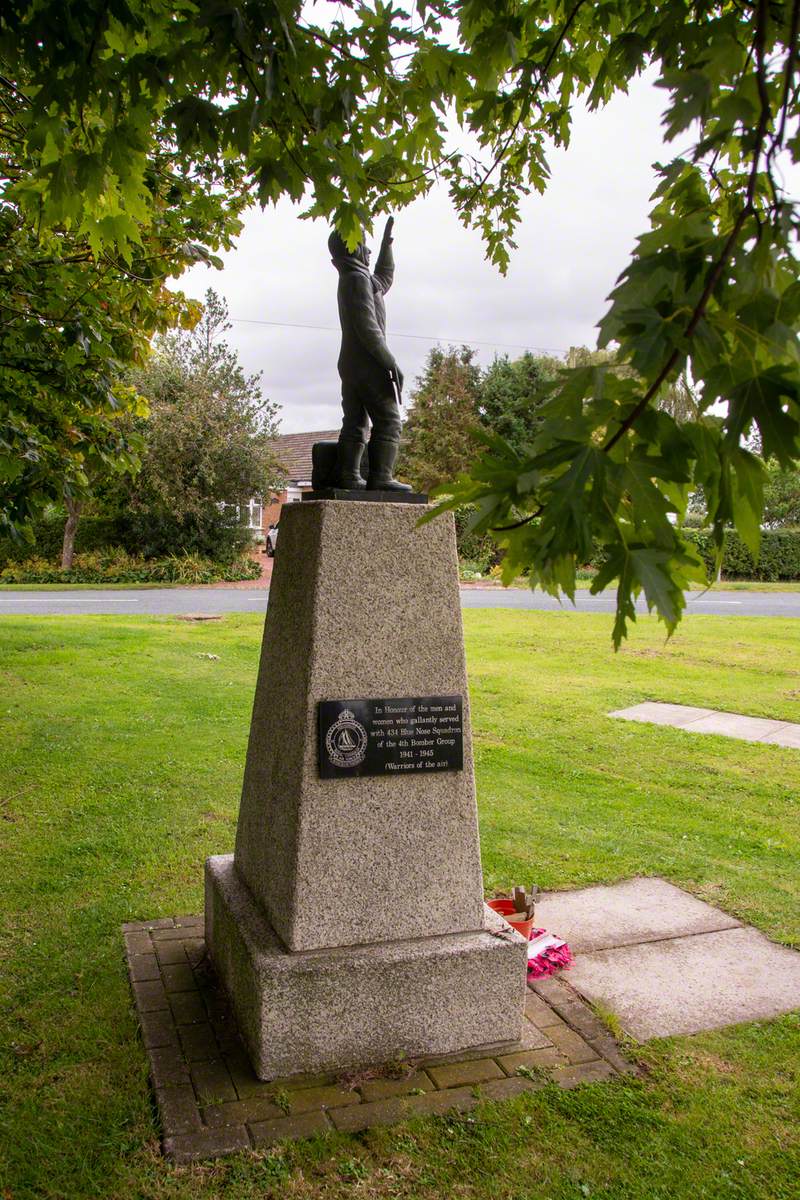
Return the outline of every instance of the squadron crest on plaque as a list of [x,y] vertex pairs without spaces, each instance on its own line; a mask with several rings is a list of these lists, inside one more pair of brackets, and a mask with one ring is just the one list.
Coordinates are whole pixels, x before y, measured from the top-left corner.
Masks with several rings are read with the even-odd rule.
[[351,711],[345,709],[330,727],[325,738],[325,744],[331,763],[340,768],[351,768],[359,765],[365,760],[368,737],[365,727],[359,722]]

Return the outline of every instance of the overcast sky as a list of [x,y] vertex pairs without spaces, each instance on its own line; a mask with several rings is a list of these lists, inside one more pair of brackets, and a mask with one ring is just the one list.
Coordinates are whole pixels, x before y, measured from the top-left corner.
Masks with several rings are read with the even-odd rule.
[[[617,97],[603,112],[577,114],[570,151],[551,155],[552,179],[546,195],[527,198],[509,273],[505,278],[485,260],[479,234],[463,229],[451,210],[445,188],[397,213],[395,228],[396,281],[387,298],[387,341],[406,376],[406,392],[410,391],[432,344],[474,344],[484,365],[500,352],[516,356],[526,348],[561,353],[573,345],[595,345],[595,325],[605,311],[605,299],[628,260],[636,235],[645,230],[654,182],[652,162],[668,160],[677,151],[665,148],[660,135],[660,116],[666,96],[644,80],[638,80],[627,97]],[[276,208],[249,211],[235,250],[225,256],[222,272],[199,266],[186,273],[178,284],[189,296],[201,298],[210,285],[226,298],[234,324],[230,339],[247,371],[262,371],[264,393],[281,405],[281,432],[333,429],[340,424],[339,381],[336,367],[339,339],[336,299],[337,276],[327,253],[328,225],[299,219],[299,209],[283,202]],[[375,253],[381,229],[371,241]]]

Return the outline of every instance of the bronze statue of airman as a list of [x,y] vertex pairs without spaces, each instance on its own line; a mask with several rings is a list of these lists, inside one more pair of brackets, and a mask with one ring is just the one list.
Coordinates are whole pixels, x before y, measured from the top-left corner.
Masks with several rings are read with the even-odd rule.
[[[342,337],[338,368],[342,383],[343,422],[338,442],[338,486],[344,489],[408,492],[410,488],[394,479],[392,474],[399,447],[401,428],[400,409],[403,375],[385,340],[386,320],[384,297],[392,285],[394,274],[392,243],[393,217],[387,222],[374,272],[369,271],[370,251],[362,241],[351,253],[336,230],[329,236],[328,247],[339,276],[337,298]],[[366,482],[361,473],[361,461],[371,424],[368,449],[369,471]]]

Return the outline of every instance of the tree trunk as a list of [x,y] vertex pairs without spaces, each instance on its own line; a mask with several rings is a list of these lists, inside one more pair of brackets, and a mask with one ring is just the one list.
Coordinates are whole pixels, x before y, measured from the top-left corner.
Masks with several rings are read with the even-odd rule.
[[71,569],[73,561],[75,540],[82,504],[71,497],[65,497],[65,503],[67,510],[67,519],[65,525],[62,549],[61,568],[65,570]]

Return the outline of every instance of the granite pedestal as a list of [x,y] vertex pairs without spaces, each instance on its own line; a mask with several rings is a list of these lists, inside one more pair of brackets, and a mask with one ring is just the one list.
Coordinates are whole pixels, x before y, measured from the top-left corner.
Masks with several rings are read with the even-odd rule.
[[[483,903],[454,529],[449,516],[418,528],[419,504],[330,501],[285,505],[267,612],[234,855],[208,860],[206,872],[206,944],[229,995],[254,1066],[261,1078],[379,1063],[403,1055],[441,1054],[518,1041],[523,1021],[526,942],[503,926]],[[318,767],[317,707],[320,700],[462,696],[464,708],[464,769],[322,779]]]

